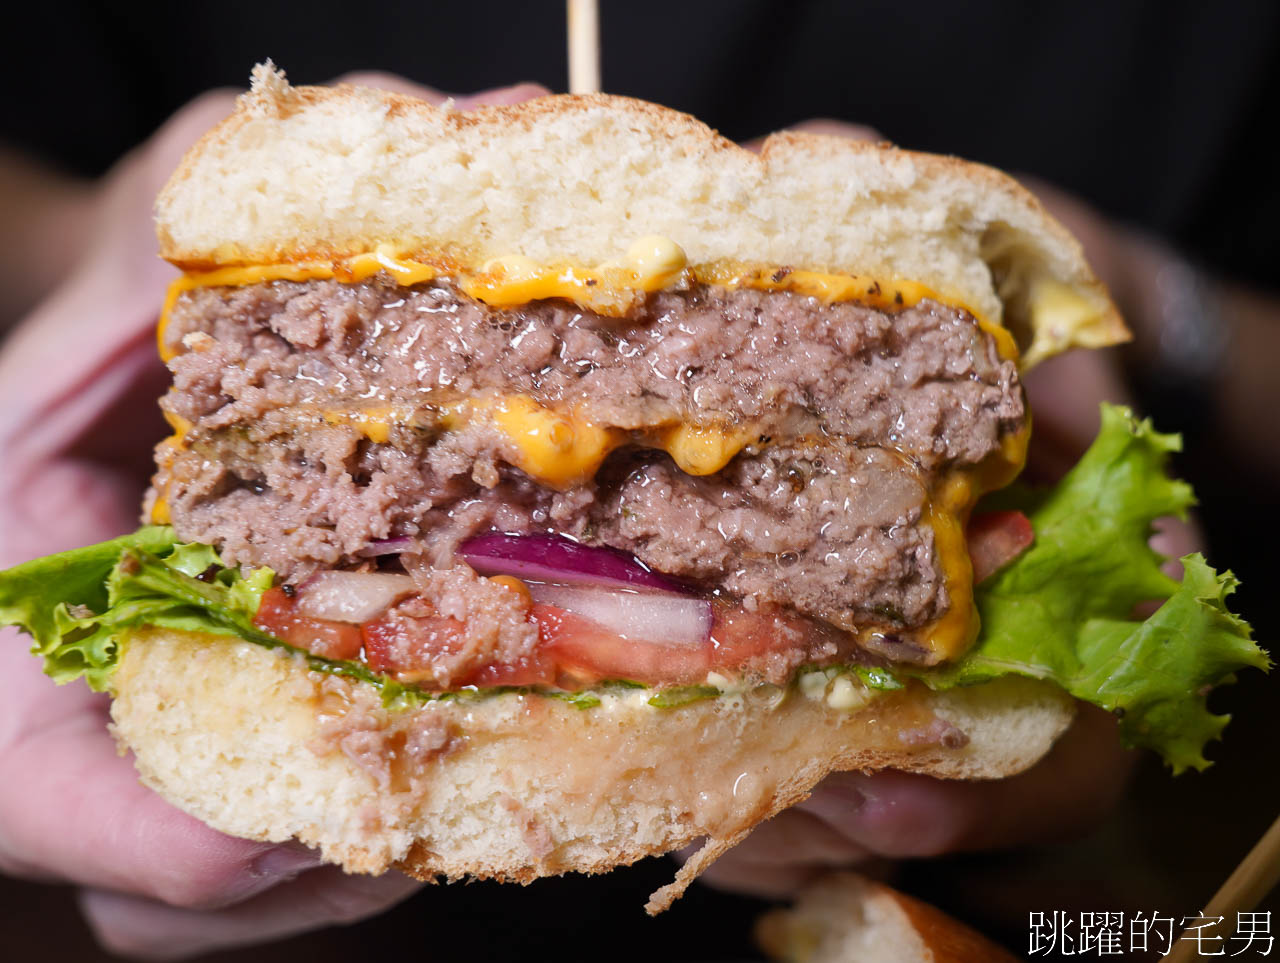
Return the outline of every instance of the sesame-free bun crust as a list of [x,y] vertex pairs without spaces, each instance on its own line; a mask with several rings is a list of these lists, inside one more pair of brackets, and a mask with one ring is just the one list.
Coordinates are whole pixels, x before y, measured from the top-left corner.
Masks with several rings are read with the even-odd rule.
[[[380,873],[394,866],[421,878],[489,878],[521,882],[571,871],[597,873],[706,838],[708,842],[650,902],[651,913],[665,909],[706,865],[760,822],[804,798],[829,771],[895,768],[949,778],[988,779],[1013,775],[1038,760],[1073,718],[1073,702],[1053,685],[1013,679],[983,686],[885,699],[859,711],[838,710],[794,690],[726,696],[669,710],[650,707],[645,692],[623,693],[587,710],[546,696],[509,694],[470,701],[438,701],[403,710],[386,710],[373,686],[309,671],[299,657],[233,639],[149,628],[123,639],[111,714],[118,742],[132,751],[142,780],[176,805],[229,835],[265,840],[299,839],[352,872]],[[968,735],[967,745],[903,747],[897,732],[917,725],[932,712]],[[422,733],[448,733],[448,743],[432,758],[408,769],[369,764],[393,751],[399,755]]]
[[1099,347],[1127,336],[1106,291],[1087,266],[1080,245],[1023,187],[995,169],[952,158],[904,151],[888,145],[800,132],[774,133],[758,154],[737,146],[688,115],[634,99],[604,95],[544,97],[516,105],[459,111],[388,91],[349,86],[292,88],[270,64],[255,67],[253,89],[239,99],[237,110],[190,151],[157,200],[157,226],[162,256],[187,269],[342,257],[379,248],[464,265],[518,253],[542,263],[596,264],[619,258],[632,240],[656,233],[678,242],[694,266],[730,262],[918,281],[1013,328],[1031,363],[1073,343]]
[[756,922],[756,940],[772,959],[786,963],[1015,963],[1016,957],[975,931],[933,907],[884,885],[851,873],[832,873],[805,887],[792,907],[770,911]]

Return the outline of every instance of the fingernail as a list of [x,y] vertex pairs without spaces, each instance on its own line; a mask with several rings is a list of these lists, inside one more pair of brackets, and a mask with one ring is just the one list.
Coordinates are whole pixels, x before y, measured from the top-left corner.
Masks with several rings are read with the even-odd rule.
[[268,850],[256,858],[249,867],[249,875],[255,878],[269,878],[275,880],[291,879],[305,871],[325,864],[320,852],[301,845],[290,843]]
[[216,909],[236,904],[253,897],[281,883],[290,881],[301,873],[324,864],[319,853],[297,843],[291,842],[266,849],[240,867],[201,908],[206,909]]

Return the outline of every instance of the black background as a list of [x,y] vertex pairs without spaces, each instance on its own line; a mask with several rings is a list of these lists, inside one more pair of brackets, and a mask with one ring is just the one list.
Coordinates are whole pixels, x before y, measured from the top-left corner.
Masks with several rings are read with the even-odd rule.
[[[746,139],[814,116],[868,123],[902,146],[954,154],[1038,175],[1084,196],[1114,216],[1151,227],[1231,272],[1264,283],[1275,281],[1270,230],[1280,212],[1271,142],[1280,82],[1280,7],[1272,3],[1031,3],[1024,0],[977,0],[960,4],[876,0],[784,3],[761,0],[650,0],[638,3],[603,2],[604,88],[689,111],[733,139]],[[250,65],[271,56],[296,83],[322,83],[351,70],[383,69],[458,93],[531,79],[559,91],[567,82],[563,6],[553,0],[526,2],[371,4],[317,0],[303,4],[225,2],[212,6],[159,3],[32,5],[8,16],[7,96],[0,135],[81,173],[98,173],[191,97],[213,86],[245,86]]]

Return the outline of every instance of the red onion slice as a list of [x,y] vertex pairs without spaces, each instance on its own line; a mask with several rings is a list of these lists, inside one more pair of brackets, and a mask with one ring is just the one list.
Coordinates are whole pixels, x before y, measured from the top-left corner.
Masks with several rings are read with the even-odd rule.
[[459,553],[481,575],[512,575],[523,579],[574,584],[612,586],[689,594],[689,588],[676,580],[653,571],[631,555],[613,548],[585,546],[562,536],[536,533],[519,535],[495,533],[470,539],[460,546]]
[[713,625],[713,611],[711,601],[666,593],[623,591],[581,586],[533,583],[528,587],[534,601],[570,611],[598,623],[623,638],[635,641],[694,647],[704,645],[709,641]]
[[397,601],[417,591],[415,584],[409,576],[391,573],[330,571],[320,573],[309,579],[298,588],[296,599],[296,612],[306,617],[361,624],[380,614]]

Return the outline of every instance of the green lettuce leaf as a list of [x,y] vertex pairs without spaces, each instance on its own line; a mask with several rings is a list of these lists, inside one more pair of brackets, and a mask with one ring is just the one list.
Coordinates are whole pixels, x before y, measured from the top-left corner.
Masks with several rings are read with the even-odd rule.
[[661,689],[647,701],[649,705],[658,708],[677,708],[707,699],[717,697],[721,694],[719,689],[714,686],[706,685],[687,685]]
[[[1147,545],[1155,518],[1166,515],[1184,516],[1195,500],[1188,486],[1165,475],[1167,456],[1181,446],[1177,436],[1161,434],[1123,408],[1103,405],[1101,433],[1082,460],[1059,484],[1043,494],[1020,489],[1001,494],[997,505],[1026,512],[1037,537],[1032,547],[974,591],[983,626],[977,646],[949,670],[920,675],[933,688],[975,684],[1012,674],[1052,680],[1076,697],[1116,713],[1125,743],[1157,750],[1175,771],[1208,766],[1203,746],[1221,733],[1229,716],[1212,714],[1207,707],[1207,691],[1247,666],[1269,669],[1268,657],[1252,642],[1249,625],[1229,612],[1225,601],[1238,584],[1231,572],[1216,573],[1199,554],[1182,558],[1184,576],[1180,584],[1159,570],[1165,560]],[[1144,622],[1129,618],[1136,605],[1154,600],[1165,603]]]
[[[0,573],[0,625],[17,625],[34,638],[33,652],[43,657],[46,673],[61,685],[83,676],[95,691],[106,690],[119,657],[119,639],[130,629],[153,626],[236,637],[256,644],[296,652],[315,671],[352,678],[377,687],[386,706],[401,708],[437,699],[467,701],[504,693],[530,694],[533,688],[509,686],[434,694],[396,681],[357,661],[327,659],[299,650],[257,628],[253,621],[264,592],[273,585],[274,573],[266,567],[243,574],[238,568],[228,567],[211,547],[196,543],[178,543],[171,527],[147,526],[128,536],[28,562]],[[602,693],[645,686],[625,680],[609,680],[583,692],[543,691],[582,710],[600,705]]]
[[264,567],[244,576],[238,569],[226,567],[209,546],[178,544],[170,527],[149,526],[121,538],[35,560],[0,573],[0,624],[18,625],[34,638],[33,651],[43,657],[46,673],[61,684],[83,675],[94,690],[104,690],[116,665],[119,638],[126,630],[147,625],[235,636],[274,647],[282,643],[253,626],[252,618],[274,574]]
[[[910,674],[937,688],[977,684],[1012,674],[1053,681],[1076,697],[1116,713],[1125,741],[1159,751],[1175,771],[1208,766],[1203,747],[1220,734],[1229,717],[1208,711],[1207,692],[1243,667],[1269,668],[1269,659],[1251,640],[1249,625],[1228,610],[1226,600],[1238,584],[1230,572],[1216,573],[1199,554],[1184,557],[1181,583],[1161,573],[1162,558],[1147,545],[1155,518],[1184,514],[1194,501],[1189,486],[1166,476],[1168,454],[1179,449],[1178,437],[1161,434],[1123,408],[1103,406],[1100,434],[1077,467],[1047,493],[1016,487],[987,500],[991,508],[1015,508],[1028,514],[1037,538],[1032,547],[975,590],[983,628],[976,647],[949,668],[915,671],[856,668],[862,682],[877,690],[899,689]],[[271,647],[285,644],[256,628],[251,620],[274,574],[265,567],[246,574],[224,565],[209,546],[177,543],[171,528],[152,526],[121,538],[27,563],[0,573],[0,624],[18,624],[35,639],[34,649],[55,681],[65,682],[83,675],[94,689],[105,689],[117,660],[119,635],[131,628],[146,625],[230,635]],[[356,662],[332,661],[304,654],[313,670],[349,676],[377,686],[387,704],[402,705],[437,698],[483,698],[491,692],[431,694],[395,682]],[[719,694],[715,687],[693,686],[659,690],[649,702],[668,709]],[[550,693],[584,709],[600,704],[598,693]],[[1129,618],[1136,605],[1164,602],[1145,622]]]
[[848,668],[871,690],[890,691],[904,688],[904,683],[888,670],[883,668],[853,665]]

